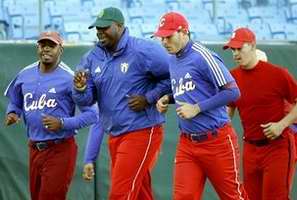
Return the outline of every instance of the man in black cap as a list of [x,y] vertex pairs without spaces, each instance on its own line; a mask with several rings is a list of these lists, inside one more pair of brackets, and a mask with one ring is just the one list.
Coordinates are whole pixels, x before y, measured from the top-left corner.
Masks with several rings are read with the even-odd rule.
[[[79,70],[76,74],[74,80],[74,98],[79,105],[90,105],[97,101],[102,119],[102,124],[105,132],[109,134],[109,147],[111,158],[111,187],[109,197],[110,200],[134,200],[138,199],[145,200],[153,200],[150,172],[158,154],[163,138],[163,130],[164,116],[158,112],[155,105],[158,99],[165,94],[170,92],[170,84],[168,66],[169,57],[164,48],[154,42],[136,38],[129,36],[128,30],[124,25],[124,18],[122,13],[118,8],[110,7],[102,10],[95,21],[89,28],[96,28],[99,41],[95,48],[86,54],[82,59],[78,67]],[[91,152],[97,152],[101,142],[96,143],[89,143],[87,155],[95,155],[89,159],[84,159],[87,161],[84,170],[84,178],[91,179],[94,173],[93,163],[96,159],[96,155]],[[92,141],[101,135],[91,134],[89,141]]]

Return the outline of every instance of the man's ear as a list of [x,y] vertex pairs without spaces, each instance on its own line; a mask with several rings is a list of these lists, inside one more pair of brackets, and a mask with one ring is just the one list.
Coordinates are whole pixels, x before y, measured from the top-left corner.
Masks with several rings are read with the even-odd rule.
[[186,35],[190,34],[189,33],[189,31],[187,29],[183,28],[179,30],[184,33]]
[[251,46],[253,50],[256,50],[257,49],[256,44],[257,43],[251,43]]
[[124,28],[124,24],[118,23],[116,23],[116,24],[118,31],[120,31],[121,32]]
[[58,51],[60,51],[60,55],[62,55],[64,50],[64,47],[62,46],[60,46],[60,50]]

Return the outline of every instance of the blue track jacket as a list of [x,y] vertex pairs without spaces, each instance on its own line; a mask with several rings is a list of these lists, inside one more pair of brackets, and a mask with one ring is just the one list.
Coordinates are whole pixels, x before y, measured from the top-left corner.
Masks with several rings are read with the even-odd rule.
[[[22,69],[11,82],[3,94],[9,98],[9,102],[6,113],[14,112],[19,116],[23,116],[26,125],[27,135],[30,140],[37,141],[42,141],[70,137],[76,133],[76,129],[88,126],[97,121],[97,113],[96,106],[90,107],[79,107],[82,113],[75,115],[75,104],[72,98],[72,85],[74,72],[66,65],[62,61],[55,70],[49,73],[41,73],[39,69],[39,62],[36,62]],[[42,123],[42,117],[45,115],[50,115],[59,118],[63,118],[64,122],[64,127],[57,132],[51,132],[44,127]]]
[[[98,43],[94,48],[83,57],[76,70],[86,70],[88,73],[87,89],[83,92],[78,92],[74,88],[73,97],[77,104],[82,105],[91,105],[97,100],[101,121],[104,131],[115,136],[131,131],[153,126],[159,124],[164,123],[164,116],[157,111],[155,105],[158,99],[163,95],[171,92],[169,69],[169,56],[164,48],[152,41],[137,38],[129,36],[128,28],[126,28],[119,42],[115,52],[109,52]],[[132,111],[128,106],[128,97],[133,95],[144,95],[150,105],[144,111],[138,112]]]

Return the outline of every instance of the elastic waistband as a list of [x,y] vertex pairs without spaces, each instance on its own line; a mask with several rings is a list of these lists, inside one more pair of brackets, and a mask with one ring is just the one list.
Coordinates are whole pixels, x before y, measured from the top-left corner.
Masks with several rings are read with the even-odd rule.
[[162,125],[160,124],[150,127],[139,129],[127,132],[130,133],[142,131],[150,130],[152,128],[161,128],[162,126]]
[[115,136],[116,135],[109,134],[109,137],[115,137],[122,136],[127,134],[139,132],[144,131],[150,131],[150,129],[155,128],[162,128],[162,124],[159,124],[149,127],[139,129],[125,132]]

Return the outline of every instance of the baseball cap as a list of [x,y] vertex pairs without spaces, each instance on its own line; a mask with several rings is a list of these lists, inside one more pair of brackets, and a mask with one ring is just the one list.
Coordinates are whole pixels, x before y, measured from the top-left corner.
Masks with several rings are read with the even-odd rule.
[[256,37],[254,33],[249,29],[247,28],[238,28],[238,29],[234,31],[232,35],[230,40],[229,41],[223,48],[224,50],[230,48],[240,48],[242,47],[244,43],[255,43],[256,41]]
[[167,37],[173,34],[174,32],[179,30],[182,29],[182,28],[187,30],[188,32],[189,27],[188,23],[185,17],[182,15],[176,12],[171,12],[167,13],[161,17],[158,29],[154,34],[154,36],[161,37]]
[[113,7],[109,7],[107,8],[103,8],[105,9],[101,10],[97,17],[95,22],[88,27],[90,29],[92,29],[94,27],[102,27],[100,28],[109,27],[112,23],[113,22],[117,22],[123,24],[124,24],[124,18],[123,14],[120,9]]
[[41,33],[37,42],[40,42],[42,40],[48,40],[52,41],[57,44],[59,45],[63,45],[63,40],[59,33],[58,32],[50,31],[46,31],[48,32],[43,32]]

